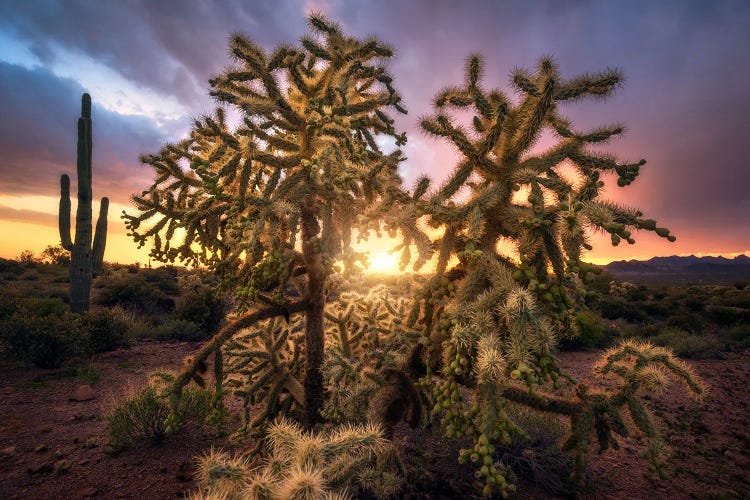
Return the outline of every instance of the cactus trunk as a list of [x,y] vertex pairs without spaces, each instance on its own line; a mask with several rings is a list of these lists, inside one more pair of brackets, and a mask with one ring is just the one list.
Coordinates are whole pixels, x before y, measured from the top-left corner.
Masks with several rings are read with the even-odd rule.
[[[106,243],[107,215],[109,202],[106,197],[101,200],[99,217],[96,229],[96,237],[92,236],[92,190],[91,186],[92,170],[92,139],[91,100],[89,94],[82,94],[82,111],[78,123],[77,167],[78,181],[78,202],[76,216],[76,228],[75,239],[71,241],[70,230],[70,182],[68,176],[64,174],[61,178],[61,195],[59,217],[59,224],[62,246],[71,252],[70,279],[70,306],[72,312],[82,312],[88,310],[90,298],[90,289],[92,278],[101,268],[104,250]],[[95,243],[92,249],[92,237]]]
[[305,423],[310,429],[321,421],[320,411],[324,401],[323,381],[321,369],[324,353],[324,313],[326,300],[325,291],[325,278],[321,254],[317,237],[320,230],[318,222],[313,210],[308,206],[302,214],[303,250],[308,276],[308,297],[309,304],[306,312],[305,335],[306,362],[304,383],[305,393]]

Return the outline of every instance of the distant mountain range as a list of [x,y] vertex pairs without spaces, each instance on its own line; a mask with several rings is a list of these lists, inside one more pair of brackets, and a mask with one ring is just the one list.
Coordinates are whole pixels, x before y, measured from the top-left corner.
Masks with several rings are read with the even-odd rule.
[[750,257],[741,255],[731,259],[723,257],[699,257],[693,255],[685,257],[674,256],[664,257],[655,257],[645,261],[629,260],[616,261],[601,267],[618,278],[629,281],[648,283],[657,283],[662,282],[672,284],[676,283],[717,284],[730,283],[734,281],[750,279]]

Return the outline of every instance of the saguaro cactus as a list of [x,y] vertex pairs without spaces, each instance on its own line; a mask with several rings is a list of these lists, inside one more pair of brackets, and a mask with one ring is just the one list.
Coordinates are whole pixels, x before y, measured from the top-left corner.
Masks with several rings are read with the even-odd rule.
[[59,214],[59,228],[62,246],[71,253],[70,280],[70,304],[72,312],[83,312],[89,308],[90,286],[91,280],[101,269],[106,242],[107,216],[109,201],[106,197],[102,198],[92,249],[92,165],[91,161],[92,143],[91,101],[89,93],[82,95],[82,111],[78,123],[77,167],[78,181],[78,203],[76,217],[76,228],[75,241],[71,241],[70,222],[70,181],[67,174],[61,175],[61,194]]

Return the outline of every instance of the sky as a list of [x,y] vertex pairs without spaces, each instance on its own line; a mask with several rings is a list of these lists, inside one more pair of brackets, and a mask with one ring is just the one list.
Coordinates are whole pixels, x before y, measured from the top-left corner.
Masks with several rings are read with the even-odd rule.
[[111,199],[106,260],[120,263],[149,260],[147,249],[136,251],[120,219],[121,210],[130,208],[129,195],[146,189],[152,182],[152,171],[138,163],[138,154],[157,151],[162,144],[183,138],[193,118],[214,109],[207,80],[230,64],[227,46],[229,35],[240,31],[268,50],[280,43],[295,43],[306,31],[306,14],[319,9],[354,36],[376,35],[396,48],[389,66],[409,114],[397,118],[396,126],[409,134],[401,171],[408,187],[424,172],[439,181],[447,176],[457,159],[451,147],[418,131],[418,118],[430,113],[432,96],[445,85],[462,84],[466,57],[478,51],[485,60],[485,86],[511,90],[508,76],[515,67],[533,68],[540,56],[553,55],[565,77],[617,67],[625,74],[626,82],[611,98],[567,104],[561,108],[579,130],[621,122],[628,132],[606,148],[626,161],[648,160],[635,184],[621,189],[610,178],[604,197],[636,207],[672,230],[678,241],[672,244],[650,233],[635,234],[637,244],[612,247],[606,238],[596,238],[587,259],[596,262],[667,255],[750,254],[750,137],[748,130],[750,75],[750,1],[476,1],[356,0],[252,1],[169,0],[83,1],[4,0],[0,6],[0,257],[13,258],[26,248],[38,253],[47,245],[59,243],[57,220],[60,175],[67,172],[75,184],[76,128],[82,92],[90,92],[93,102],[93,185],[95,217],[102,195]]

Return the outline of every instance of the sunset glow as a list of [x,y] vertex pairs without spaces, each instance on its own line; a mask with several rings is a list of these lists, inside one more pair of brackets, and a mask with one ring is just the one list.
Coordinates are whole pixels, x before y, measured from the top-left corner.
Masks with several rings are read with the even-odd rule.
[[398,255],[380,251],[369,256],[369,265],[367,269],[367,272],[375,274],[397,274],[401,272],[399,269],[399,260]]
[[[634,234],[637,244],[612,247],[607,237],[593,235],[594,249],[584,258],[595,263],[670,255],[738,255],[750,249],[748,176],[744,158],[750,157],[750,143],[744,139],[750,71],[737,51],[748,45],[746,4],[713,3],[647,4],[633,10],[614,2],[551,7],[523,3],[499,2],[468,10],[449,3],[432,6],[429,24],[417,11],[393,1],[386,10],[375,4],[325,2],[325,10],[355,36],[375,34],[396,48],[389,70],[410,114],[396,117],[395,128],[409,134],[400,171],[408,188],[424,173],[432,177],[437,187],[455,166],[456,150],[419,132],[417,118],[431,112],[431,97],[442,87],[460,80],[465,57],[477,51],[486,59],[485,82],[508,92],[508,73],[516,66],[530,67],[541,54],[553,54],[567,76],[612,67],[621,68],[627,80],[612,98],[589,105],[574,103],[560,108],[583,131],[619,121],[626,126],[626,134],[605,148],[628,161],[648,160],[633,186],[616,188],[613,176],[604,176],[606,199],[639,208],[677,236],[675,244],[649,234]],[[13,258],[26,248],[36,253],[58,242],[57,213],[60,174],[69,173],[75,183],[75,124],[84,90],[92,94],[94,138],[94,211],[102,195],[111,198],[106,261],[148,262],[148,247],[138,250],[125,234],[119,212],[130,207],[129,196],[149,187],[153,173],[138,162],[138,154],[156,152],[161,145],[183,138],[193,118],[214,108],[207,82],[227,65],[226,40],[231,32],[248,32],[263,47],[296,40],[304,29],[308,3],[285,3],[276,17],[253,5],[211,7],[209,25],[207,6],[187,5],[177,24],[144,6],[112,5],[79,13],[76,8],[56,10],[35,2],[7,3],[0,5],[0,136],[0,257]],[[400,256],[385,253],[398,243],[369,241],[373,271],[394,272]],[[541,136],[534,147],[540,151],[554,144],[553,137]],[[201,32],[201,43],[184,43],[184,33]],[[128,27],[144,19],[149,19],[137,36]],[[494,20],[513,19],[502,31]],[[592,26],[585,36],[575,26]],[[625,25],[632,36],[618,37]],[[100,27],[95,33],[84,28],[93,25]],[[97,38],[107,32],[108,44]]]

